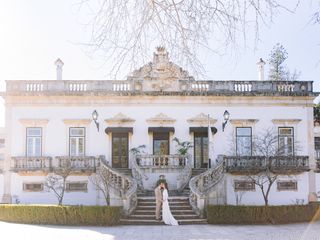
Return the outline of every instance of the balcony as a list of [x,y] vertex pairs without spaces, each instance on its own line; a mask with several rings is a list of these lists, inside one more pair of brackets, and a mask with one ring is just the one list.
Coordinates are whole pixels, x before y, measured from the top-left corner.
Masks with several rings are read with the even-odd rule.
[[309,160],[308,156],[281,156],[271,157],[267,158],[263,156],[224,156],[224,162],[226,171],[230,173],[249,174],[253,174],[257,173],[262,172],[268,169],[274,173],[297,173],[306,171],[310,170],[309,167]]
[[45,171],[47,172],[51,170],[52,166],[52,158],[47,156],[43,157],[44,156],[38,157],[27,157],[21,156],[23,157],[12,157],[12,161],[13,167],[12,165],[11,170],[15,172],[24,171]]
[[69,168],[73,171],[86,172],[92,172],[96,170],[96,168],[100,166],[100,159],[93,156],[56,156],[55,169]]
[[138,155],[136,158],[137,163],[140,168],[182,168],[186,165],[187,159],[185,156],[175,154],[173,155]]

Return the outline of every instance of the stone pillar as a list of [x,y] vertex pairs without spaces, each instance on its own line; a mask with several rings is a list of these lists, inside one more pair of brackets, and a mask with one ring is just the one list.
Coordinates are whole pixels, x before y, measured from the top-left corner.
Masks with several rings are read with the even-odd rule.
[[5,152],[4,167],[3,171],[4,177],[4,182],[3,190],[4,188],[2,199],[1,198],[2,203],[11,203],[12,199],[11,194],[11,170],[10,172],[11,164],[11,140],[12,136],[11,129],[12,121],[11,116],[12,112],[11,109],[11,105],[7,103],[7,99],[6,98],[5,111],[5,115],[6,113],[5,120]]
[[308,140],[307,142],[310,169],[309,174],[309,194],[308,198],[309,202],[312,202],[317,201],[316,186],[316,178],[315,174],[316,166],[315,152],[314,137],[314,122],[313,109],[312,105],[307,108],[307,124],[308,128],[307,130],[308,136]]

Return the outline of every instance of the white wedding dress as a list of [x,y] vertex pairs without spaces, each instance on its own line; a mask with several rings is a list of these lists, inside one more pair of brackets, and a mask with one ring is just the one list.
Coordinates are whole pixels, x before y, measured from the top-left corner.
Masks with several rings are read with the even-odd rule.
[[170,225],[179,225],[176,219],[172,216],[169,206],[168,197],[168,193],[167,189],[164,189],[163,192],[163,196],[162,213],[162,218],[165,224]]

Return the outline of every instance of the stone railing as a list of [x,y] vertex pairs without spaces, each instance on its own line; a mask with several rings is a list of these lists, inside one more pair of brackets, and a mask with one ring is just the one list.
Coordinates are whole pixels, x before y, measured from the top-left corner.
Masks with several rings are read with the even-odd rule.
[[71,168],[72,170],[77,171],[95,171],[98,166],[99,168],[100,164],[100,159],[96,157],[92,156],[56,156],[55,159],[56,159],[55,166],[57,168],[62,168],[67,166]]
[[106,176],[108,183],[113,189],[117,191],[119,196],[122,198],[123,204],[123,211],[126,216],[130,215],[137,205],[137,188],[138,188],[136,180],[130,177],[125,175],[110,167],[105,161],[103,157],[101,157],[101,163],[100,170],[103,171],[104,176]]
[[[192,178],[189,183],[190,191],[190,199],[189,197],[190,204],[194,210],[198,215],[203,216],[204,214],[204,210],[209,200],[209,194],[214,191],[218,184],[220,183],[224,176],[224,166],[223,157],[219,155],[218,159],[217,164],[212,168]],[[220,197],[225,197],[223,196],[217,196]],[[220,194],[215,194],[218,195]]]
[[[8,94],[13,93],[24,93],[22,92],[38,94],[42,92],[60,92],[74,94],[79,93],[83,94],[84,92],[113,93],[142,92],[154,91],[153,89],[145,90],[143,88],[143,81],[127,80],[81,80],[77,81],[71,80],[30,80],[11,80],[6,82],[6,91]],[[270,94],[273,93],[288,95],[289,94],[302,94],[311,93],[313,90],[312,81],[193,81],[179,80],[179,89],[164,90],[167,91],[197,93],[201,94],[204,92],[214,94],[235,94],[262,93]]]
[[320,172],[320,158],[316,159],[316,168],[317,172]]
[[180,192],[186,187],[189,182],[192,175],[192,165],[191,156],[187,156],[189,157],[186,157],[186,163],[183,169],[177,179],[177,190]]
[[13,157],[11,158],[12,160],[11,170],[16,171],[50,171],[52,168],[52,158],[50,157],[42,157],[44,156],[38,157],[26,157],[21,156],[17,157]]
[[188,159],[184,156],[176,154],[173,155],[137,155],[137,161],[138,165],[142,168],[150,167],[159,168],[181,168],[185,166]]
[[266,170],[267,168],[274,172],[281,172],[292,171],[296,172],[307,171],[309,170],[309,156],[276,156],[267,158],[263,156],[225,156],[224,159],[226,171],[231,173],[235,173],[239,172],[248,173],[260,172]]
[[145,174],[141,169],[139,165],[138,166],[138,162],[140,162],[140,158],[136,155],[132,154],[132,159],[134,160],[130,163],[132,163],[132,174],[133,178],[137,181],[138,186],[141,191],[144,191],[143,179],[146,180],[148,180],[148,178]]

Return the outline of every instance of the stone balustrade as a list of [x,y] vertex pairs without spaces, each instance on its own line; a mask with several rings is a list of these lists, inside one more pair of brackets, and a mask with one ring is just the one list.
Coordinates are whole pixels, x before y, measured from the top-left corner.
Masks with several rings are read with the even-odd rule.
[[[42,92],[71,94],[91,92],[96,92],[100,94],[107,93],[125,93],[129,92],[136,93],[149,92],[147,91],[155,92],[145,87],[149,90],[144,90],[144,85],[143,81],[133,80],[81,80],[77,81],[71,80],[30,80],[11,80],[6,82],[6,90],[7,94],[16,94],[20,93],[35,94],[39,94]],[[179,80],[180,89],[169,89],[163,91],[168,92],[172,91],[177,92],[187,92],[195,94],[199,92],[199,94],[207,93],[208,94],[233,94],[237,95],[244,94],[255,94],[259,93],[285,95],[300,94],[304,95],[313,91],[312,87],[313,81],[193,81]]]
[[101,164],[99,168],[100,174],[104,175],[104,179],[107,180],[109,186],[113,188],[117,193],[117,195],[121,197],[123,204],[123,214],[126,215],[130,215],[132,211],[136,208],[137,202],[137,195],[138,185],[136,180],[132,178],[121,173],[115,169],[114,169],[107,164],[103,156],[99,156],[101,157],[99,159]]
[[52,158],[47,156],[43,157],[25,157],[21,156],[23,157],[12,157],[12,162],[11,169],[14,171],[50,171],[52,167]]
[[16,172],[23,171],[52,171],[54,168],[59,169],[67,167],[75,171],[95,171],[98,166],[99,168],[100,164],[99,158],[91,156],[58,156],[54,158],[48,156],[46,157],[28,157],[12,157],[12,162],[11,169]]
[[95,171],[98,166],[99,168],[100,164],[99,158],[97,158],[93,156],[58,156],[54,158],[56,159],[56,164],[55,164],[57,168],[69,167],[73,170],[78,171]]
[[296,172],[307,171],[309,170],[309,156],[274,156],[268,158],[264,156],[225,156],[224,161],[225,167],[227,172],[233,173],[244,172],[242,173],[260,172],[269,169],[274,172],[281,172],[292,171]]
[[189,183],[190,193],[189,201],[193,209],[198,215],[203,216],[206,205],[213,201],[209,195],[214,192],[214,200],[215,204],[226,204],[225,198],[226,194],[222,187],[222,191],[218,187],[219,183],[221,183],[224,176],[224,164],[222,156],[218,156],[217,163],[214,167],[209,169],[203,173],[192,178]]
[[137,164],[142,168],[148,168],[152,167],[157,168],[181,168],[185,166],[186,164],[187,159],[185,156],[177,155],[178,154],[170,155],[151,155],[147,154],[149,155],[137,155],[136,158]]

